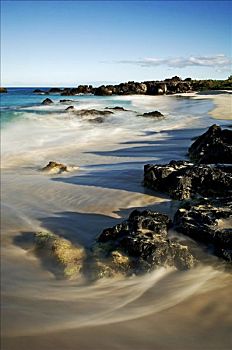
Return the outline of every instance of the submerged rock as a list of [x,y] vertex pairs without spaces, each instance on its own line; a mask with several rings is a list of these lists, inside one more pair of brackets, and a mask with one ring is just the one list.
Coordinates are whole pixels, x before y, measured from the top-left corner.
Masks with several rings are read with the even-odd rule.
[[90,116],[98,116],[96,115],[106,116],[111,114],[115,114],[111,111],[107,111],[109,110],[105,111],[105,110],[103,111],[98,110],[94,109],[81,109],[83,110],[79,110],[75,112],[75,114],[81,116],[81,117]]
[[92,123],[96,123],[100,124],[104,122],[104,118],[102,117],[95,117],[97,118],[89,119],[88,122]]
[[105,109],[113,110],[120,111],[129,111],[125,109],[124,108],[119,106],[114,106],[116,107],[105,107]]
[[[191,268],[195,265],[196,261],[187,246],[182,245],[175,240],[169,238],[167,232],[171,222],[167,215],[147,210],[141,212],[136,210],[132,212],[127,220],[111,228],[105,229],[98,238],[95,248],[95,254],[98,258],[98,261],[110,261],[110,265],[112,269],[118,268],[120,271],[122,268],[125,274],[140,273],[150,271],[159,266],[174,266],[178,269],[182,270]],[[96,248],[100,251],[96,255]]]
[[44,91],[40,89],[36,89],[32,92],[40,95],[44,95],[49,93],[46,91]]
[[66,108],[65,111],[74,111],[75,109],[75,107],[74,106],[70,106]]
[[52,173],[56,174],[69,171],[67,166],[61,163],[58,163],[54,161],[50,161],[46,166],[41,169],[41,170],[45,172]]
[[198,137],[194,143],[193,143],[189,149],[189,156],[192,161],[202,163],[217,163],[232,164],[232,131],[227,129],[222,130],[221,127],[214,124],[209,128],[207,132]]
[[77,102],[75,100],[67,99],[62,99],[58,102],[62,103],[66,103],[64,104],[72,102]]
[[45,105],[50,105],[54,103],[51,99],[47,98],[40,104]]
[[145,117],[149,117],[160,118],[164,118],[164,116],[161,112],[157,111],[150,111],[152,112],[143,113],[143,115],[141,116]]
[[144,166],[144,186],[159,191],[170,194],[171,198],[180,200],[194,197],[198,195],[204,196],[221,197],[227,195],[232,192],[232,166],[225,166],[195,165],[186,161],[172,161],[168,164],[164,165],[156,165],[148,164]]
[[73,279],[77,277],[81,271],[86,255],[85,251],[82,247],[78,247],[74,245],[68,240],[58,236],[55,234],[48,232],[40,232],[35,234],[35,242],[37,253],[47,253],[51,258],[55,259],[59,266],[64,277],[69,279]]
[[174,219],[174,225],[176,230],[196,240],[205,244],[218,256],[228,261],[232,262],[232,200],[227,198],[222,199],[210,200],[204,199],[194,204],[186,203],[176,212]]

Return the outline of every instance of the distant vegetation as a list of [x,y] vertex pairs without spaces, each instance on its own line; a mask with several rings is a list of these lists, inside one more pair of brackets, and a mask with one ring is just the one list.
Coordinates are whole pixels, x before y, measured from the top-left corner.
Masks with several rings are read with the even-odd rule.
[[[192,89],[195,91],[212,90],[227,90],[225,89],[231,90],[232,88],[232,75],[231,75],[225,80],[210,80],[212,79],[206,80],[191,80]],[[186,78],[189,79],[191,78]]]

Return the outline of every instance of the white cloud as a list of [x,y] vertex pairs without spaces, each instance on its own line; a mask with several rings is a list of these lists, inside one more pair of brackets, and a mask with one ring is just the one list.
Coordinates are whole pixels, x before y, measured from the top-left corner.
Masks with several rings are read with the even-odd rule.
[[138,60],[123,60],[117,61],[117,63],[128,64],[133,64],[138,65],[142,67],[154,67],[158,66],[163,65],[173,68],[197,67],[199,66],[204,67],[210,67],[222,70],[226,69],[230,69],[232,64],[232,58],[228,57],[223,54],[212,56],[191,56],[186,58],[184,57],[178,57],[162,59],[163,58],[146,58]]

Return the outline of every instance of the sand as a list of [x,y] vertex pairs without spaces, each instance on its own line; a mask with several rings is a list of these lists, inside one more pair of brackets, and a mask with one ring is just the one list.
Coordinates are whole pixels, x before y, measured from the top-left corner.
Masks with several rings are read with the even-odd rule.
[[228,90],[224,91],[221,91],[220,95],[218,91],[212,91],[199,93],[197,92],[180,94],[180,96],[184,96],[191,97],[194,99],[210,99],[213,101],[214,105],[213,109],[208,112],[209,115],[216,119],[225,120],[232,120],[232,92]]

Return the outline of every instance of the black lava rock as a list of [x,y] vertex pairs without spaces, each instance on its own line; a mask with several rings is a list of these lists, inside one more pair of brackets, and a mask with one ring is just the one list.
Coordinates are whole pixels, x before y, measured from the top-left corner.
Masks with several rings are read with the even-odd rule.
[[40,104],[45,105],[50,105],[54,103],[51,99],[47,98]]
[[141,116],[145,117],[149,117],[160,118],[164,118],[164,116],[161,112],[157,111],[150,111],[152,112],[143,113],[143,115]]
[[172,161],[168,164],[164,165],[156,165],[148,164],[144,166],[144,186],[148,187],[157,191],[168,193],[171,198],[179,200],[192,198],[198,195],[204,196],[217,197],[217,196],[222,197],[231,193],[232,189],[232,166],[213,166],[201,164],[202,165],[195,165],[186,161]]
[[171,222],[167,215],[147,210],[141,212],[137,210],[132,212],[127,220],[111,228],[105,229],[98,238],[97,243],[106,246],[106,254],[110,255],[112,251],[119,251],[121,252],[130,258],[130,268],[133,273],[139,273],[139,271],[149,271],[160,266],[174,266],[181,270],[188,269],[194,266],[196,261],[186,245],[184,246],[179,243],[175,240],[168,237],[168,229],[171,224]]
[[232,164],[232,131],[227,129],[222,130],[221,127],[214,124],[209,128],[207,132],[198,137],[194,143],[193,143],[189,149],[189,156],[192,161],[200,163],[217,163]]
[[174,217],[174,226],[176,230],[196,240],[205,244],[210,247],[214,254],[228,261],[232,262],[232,202],[231,198],[226,198],[222,199],[210,200],[204,199],[200,200],[199,202],[194,204],[188,203],[184,204],[176,213]]

